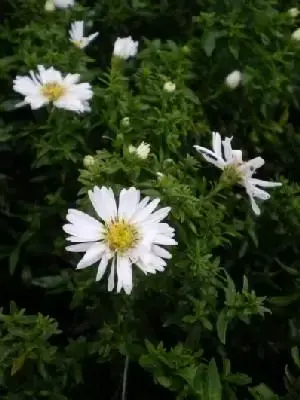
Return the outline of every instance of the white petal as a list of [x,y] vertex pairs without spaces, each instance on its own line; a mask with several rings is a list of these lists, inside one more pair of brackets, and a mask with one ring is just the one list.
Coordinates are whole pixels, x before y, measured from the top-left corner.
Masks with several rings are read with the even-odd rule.
[[93,239],[91,240],[90,238],[86,237],[79,237],[76,235],[77,236],[70,235],[72,236],[69,236],[65,239],[68,241],[76,243],[93,242],[95,242],[99,239]]
[[147,205],[145,207],[140,209],[133,215],[132,220],[136,222],[140,222],[144,220],[149,217],[149,216],[154,210],[158,205],[160,201],[160,199],[154,199]]
[[152,249],[156,256],[163,258],[170,259],[172,258],[172,254],[163,248],[157,245],[153,245],[152,248]]
[[262,200],[268,200],[270,198],[270,194],[267,192],[259,188],[254,186],[252,190],[252,192],[253,196]]
[[231,162],[233,161],[233,157],[231,144],[232,138],[226,137],[223,141],[223,146],[225,159],[227,162]]
[[127,190],[126,189],[122,189],[120,193],[119,199],[118,216],[119,218],[129,220],[136,211],[140,198],[140,191],[132,187]]
[[73,209],[69,209],[66,218],[69,222],[75,224],[77,223],[82,225],[83,224],[90,227],[95,229],[99,229],[103,228],[103,223],[102,225],[99,221],[85,213],[79,210]]
[[90,241],[97,241],[102,237],[102,233],[99,229],[90,227],[89,225],[85,225],[84,223],[80,224],[66,224],[62,227],[64,231],[72,236],[75,236],[82,239],[83,240],[79,240],[83,242]]
[[118,277],[117,286],[117,292],[120,292],[122,288],[125,290],[126,294],[130,294],[132,290],[132,272],[131,263],[128,257],[119,257],[118,255],[117,260],[117,279]]
[[66,250],[72,252],[86,252],[91,246],[95,244],[95,242],[88,242],[86,243],[82,243],[74,245],[71,245],[66,247]]
[[117,217],[117,207],[114,196],[113,192],[110,188],[102,187],[100,190],[97,186],[93,188],[95,189],[89,191],[88,194],[92,204],[99,217],[105,221],[110,221]]
[[246,162],[245,162],[241,168],[241,170],[248,171],[252,174],[251,175],[258,169],[263,166],[265,162],[263,158],[261,157],[257,157],[253,159]]
[[253,196],[250,196],[250,199],[253,212],[258,216],[262,213],[261,212]]
[[113,258],[112,261],[111,265],[111,269],[108,279],[108,291],[112,291],[114,288],[114,284],[115,268],[115,258]]
[[200,146],[194,145],[194,147],[197,151],[201,153],[205,160],[219,168],[223,168],[223,167],[225,164],[224,160],[221,158],[217,157],[217,156],[215,153],[208,149]]
[[221,137],[219,133],[217,132],[212,132],[212,138],[213,136],[212,143],[213,150],[216,156],[221,159],[223,158],[222,155],[222,148]]
[[249,183],[262,187],[266,187],[266,188],[270,187],[270,188],[274,187],[278,187],[282,186],[282,183],[278,182],[271,182],[258,179],[252,178],[248,180],[251,182]]
[[101,257],[101,256],[105,249],[105,246],[99,243],[96,243],[90,247],[80,261],[77,266],[77,269],[82,269],[87,267],[93,264],[98,261]]
[[171,207],[165,207],[156,211],[149,217],[148,221],[153,223],[158,222],[162,220],[168,215],[171,210]]
[[153,243],[155,243],[159,245],[177,245],[177,242],[173,239],[167,236],[160,234],[158,234],[153,241]]
[[108,257],[107,259],[106,255],[103,255],[98,267],[96,278],[96,282],[97,281],[101,280],[106,270],[108,263]]

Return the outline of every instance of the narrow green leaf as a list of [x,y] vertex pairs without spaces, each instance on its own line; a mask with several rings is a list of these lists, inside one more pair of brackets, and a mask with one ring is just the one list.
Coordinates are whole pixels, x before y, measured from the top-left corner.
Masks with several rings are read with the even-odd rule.
[[215,360],[216,359],[212,359],[209,364],[207,374],[207,395],[206,400],[222,400],[222,388],[219,374]]
[[225,344],[226,342],[226,336],[228,325],[228,319],[224,310],[219,314],[216,325],[217,333],[218,337],[222,344]]

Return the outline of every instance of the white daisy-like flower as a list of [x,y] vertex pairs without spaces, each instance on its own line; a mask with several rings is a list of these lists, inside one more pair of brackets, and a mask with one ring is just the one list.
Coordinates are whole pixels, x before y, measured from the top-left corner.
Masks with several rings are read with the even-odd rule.
[[242,79],[242,74],[240,71],[236,70],[232,72],[225,78],[225,82],[226,86],[230,88],[230,89],[234,89],[238,87]]
[[195,145],[194,147],[206,160],[222,170],[226,170],[226,168],[234,168],[235,171],[239,179],[239,184],[244,187],[250,199],[251,203],[252,209],[256,215],[260,215],[260,210],[255,200],[255,199],[266,200],[270,199],[270,194],[260,188],[267,188],[278,187],[282,185],[280,182],[271,182],[258,179],[252,177],[256,172],[256,170],[263,166],[265,162],[262,157],[257,157],[248,161],[243,161],[242,156],[242,150],[232,150],[231,143],[232,138],[227,137],[222,141],[219,132],[212,132],[212,145],[213,151],[204,147]]
[[170,93],[174,92],[176,88],[176,84],[170,81],[166,82],[165,82],[163,86],[163,90],[169,93]]
[[58,8],[63,8],[61,9],[71,7],[75,5],[75,1],[73,0],[53,0],[54,5]]
[[143,142],[137,147],[130,145],[128,148],[129,153],[134,154],[136,154],[136,156],[142,159],[147,159],[148,156],[150,152],[150,144]]
[[80,78],[80,74],[67,74],[64,78],[61,72],[56,70],[52,67],[46,69],[46,67],[39,65],[37,74],[30,70],[30,76],[17,76],[13,83],[13,89],[26,97],[18,106],[29,104],[32,110],[34,110],[52,102],[55,107],[61,108],[79,113],[87,111],[90,111],[89,102],[93,95],[92,89],[89,83],[78,83]]
[[97,37],[99,33],[97,32],[94,33],[86,37],[84,35],[84,21],[76,21],[71,24],[71,27],[69,33],[70,37],[70,41],[77,47],[81,49],[85,48],[87,45]]
[[292,9],[291,7],[288,11],[288,13],[292,18],[296,18],[299,14],[299,12],[298,8],[294,7]]
[[113,53],[114,55],[126,60],[130,57],[134,57],[137,54],[139,41],[134,41],[131,36],[128,37],[122,38],[118,37],[114,44],[114,48]]
[[76,243],[66,247],[66,251],[85,253],[77,265],[77,269],[82,269],[100,261],[95,281],[101,280],[109,263],[110,269],[108,280],[108,290],[112,291],[115,286],[115,274],[117,278],[117,293],[123,289],[129,295],[132,290],[132,263],[146,274],[164,270],[166,263],[165,259],[171,259],[171,253],[161,246],[177,244],[174,238],[174,229],[167,224],[160,222],[170,213],[170,207],[161,208],[155,211],[159,203],[159,198],[150,201],[150,197],[140,198],[140,191],[133,187],[121,190],[117,206],[114,194],[111,188],[96,187],[89,191],[89,198],[100,220],[96,219],[81,211],[69,208],[67,218],[68,223],[62,227],[66,233],[70,235],[66,240]]
[[300,41],[300,28],[297,29],[293,32],[291,36],[292,38],[293,39],[297,41]]

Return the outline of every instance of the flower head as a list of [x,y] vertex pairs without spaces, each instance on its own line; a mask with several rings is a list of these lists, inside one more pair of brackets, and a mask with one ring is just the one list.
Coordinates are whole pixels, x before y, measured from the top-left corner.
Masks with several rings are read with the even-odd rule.
[[164,91],[169,92],[169,93],[174,92],[176,88],[176,84],[170,81],[166,82],[165,82],[163,86]]
[[143,142],[137,147],[130,145],[128,149],[129,153],[133,153],[137,155],[138,157],[142,159],[146,159],[148,156],[150,152],[150,145],[144,142]]
[[297,29],[293,32],[291,36],[292,38],[293,39],[297,41],[300,41],[300,28]]
[[292,8],[288,10],[288,14],[293,18],[295,18],[299,15],[299,11],[298,8],[294,7],[295,8]]
[[95,165],[96,161],[94,157],[91,155],[86,155],[83,160],[83,163],[84,167],[89,168]]
[[74,6],[75,2],[74,0],[53,0],[53,2],[56,8],[66,8]]
[[80,112],[89,111],[90,109],[88,102],[93,97],[93,93],[89,83],[78,83],[80,76],[79,74],[67,74],[64,78],[61,73],[52,67],[46,69],[44,66],[38,66],[38,72],[36,73],[30,70],[30,77],[26,76],[17,76],[13,83],[13,89],[17,92],[25,96],[24,100],[20,105],[29,104],[33,110],[37,109],[47,104],[52,103],[56,107],[65,109],[80,113]]
[[113,53],[114,55],[126,60],[130,57],[134,57],[137,53],[138,47],[138,41],[133,41],[132,37],[130,35],[129,37],[123,38],[118,37],[114,44],[114,49]]
[[240,71],[236,70],[232,72],[225,78],[225,83],[228,88],[233,89],[237,88],[240,83],[242,79],[242,74]]
[[77,47],[81,49],[85,48],[87,45],[97,37],[99,33],[97,32],[86,37],[84,35],[84,22],[82,21],[75,21],[75,22],[71,24],[71,27],[69,31],[70,37],[70,41]]
[[128,295],[132,290],[132,263],[146,274],[164,270],[166,263],[165,259],[171,258],[171,254],[161,246],[177,244],[174,238],[174,229],[167,224],[160,222],[169,214],[170,208],[166,207],[155,211],[160,199],[150,201],[150,197],[140,198],[140,191],[133,187],[121,190],[117,206],[114,194],[111,188],[97,187],[89,191],[89,198],[100,220],[96,219],[81,211],[69,208],[67,216],[68,223],[62,227],[66,233],[70,235],[66,240],[76,243],[66,247],[66,251],[85,253],[77,265],[77,269],[85,268],[99,261],[96,282],[102,278],[110,263],[110,271],[108,279],[108,290],[112,291],[115,286],[115,274],[117,278],[117,293],[123,289]]
[[195,149],[202,154],[205,159],[219,168],[223,170],[234,170],[238,179],[238,183],[244,187],[250,199],[252,208],[256,215],[260,215],[260,210],[255,200],[255,199],[266,200],[270,198],[270,194],[265,191],[260,188],[268,188],[281,186],[281,182],[270,182],[257,179],[252,177],[256,172],[256,170],[263,166],[265,161],[262,157],[257,157],[248,161],[243,161],[242,156],[242,150],[233,150],[231,146],[232,138],[227,137],[222,141],[219,132],[212,132],[212,150],[200,146],[194,145]]

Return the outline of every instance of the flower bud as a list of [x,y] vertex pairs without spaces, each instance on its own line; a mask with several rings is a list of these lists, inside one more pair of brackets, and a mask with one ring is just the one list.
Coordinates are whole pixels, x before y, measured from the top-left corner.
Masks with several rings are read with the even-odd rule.
[[296,18],[299,14],[299,10],[295,7],[293,8],[292,8],[288,10],[288,14],[293,18]]
[[121,125],[125,127],[128,127],[130,124],[130,118],[128,117],[124,117],[121,121]]
[[230,89],[234,89],[237,88],[240,83],[242,79],[242,75],[240,71],[236,70],[232,72],[226,77],[225,82],[226,86],[230,88]]
[[84,167],[89,168],[96,164],[94,163],[96,162],[94,157],[90,155],[88,155],[84,157],[83,162]]
[[170,81],[166,82],[165,82],[163,87],[164,91],[168,92],[170,93],[175,91],[176,87],[175,83],[174,83]]
[[297,29],[293,32],[291,36],[293,37],[291,38],[297,41],[299,41],[300,39],[300,28]]
[[55,5],[53,1],[54,0],[47,0],[44,7],[45,11],[50,12],[51,12],[55,10]]

